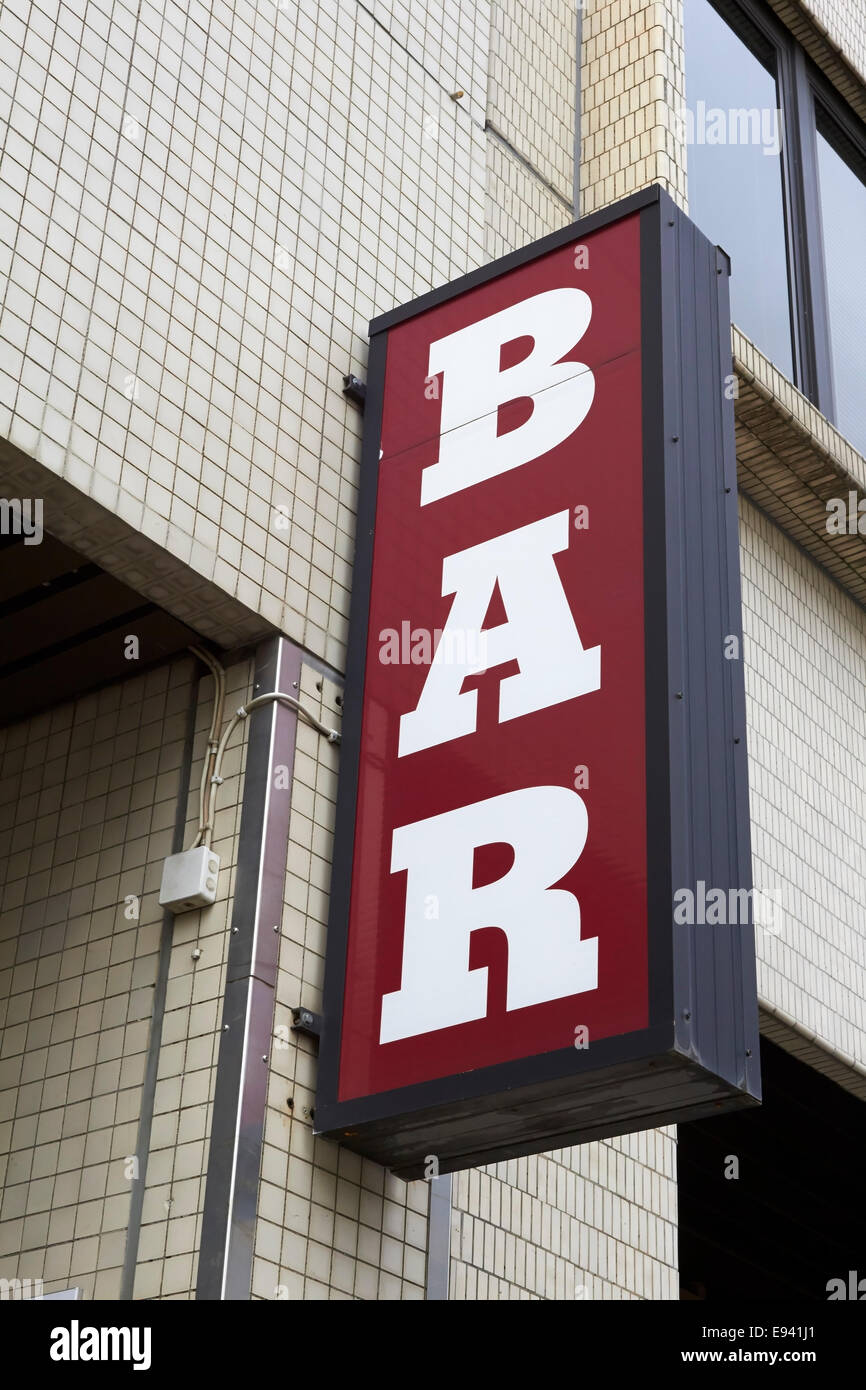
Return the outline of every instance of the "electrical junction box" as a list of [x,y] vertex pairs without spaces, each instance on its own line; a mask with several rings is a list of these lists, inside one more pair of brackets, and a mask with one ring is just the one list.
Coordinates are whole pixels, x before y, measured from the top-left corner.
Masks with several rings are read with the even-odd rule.
[[220,858],[207,846],[200,846],[168,857],[165,861],[159,899],[160,905],[175,914],[210,905],[215,901]]

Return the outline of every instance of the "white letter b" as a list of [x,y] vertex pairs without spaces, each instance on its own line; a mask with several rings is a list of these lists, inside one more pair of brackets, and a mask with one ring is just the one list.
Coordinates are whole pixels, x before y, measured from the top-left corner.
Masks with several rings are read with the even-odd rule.
[[[430,344],[428,376],[443,373],[439,460],[422,472],[421,499],[422,506],[538,458],[567,439],[582,424],[594,397],[594,375],[585,364],[559,361],[585,334],[593,309],[587,293],[574,287],[560,287],[532,296]],[[499,408],[508,402],[528,398],[533,402],[530,419],[502,435],[497,434]],[[529,355],[511,367],[500,370],[501,347],[526,336],[534,341]]]

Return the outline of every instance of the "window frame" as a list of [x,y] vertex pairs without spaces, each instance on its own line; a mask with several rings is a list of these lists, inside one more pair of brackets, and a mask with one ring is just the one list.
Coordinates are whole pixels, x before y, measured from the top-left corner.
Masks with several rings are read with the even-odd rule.
[[[866,169],[866,126],[763,0],[707,0],[712,7],[761,61],[766,61],[758,46],[766,45],[773,54],[776,70],[776,87],[782,125],[781,167],[795,384],[832,422],[836,417],[830,342],[830,330],[818,169],[817,136],[820,118],[836,129]],[[688,96],[688,71],[685,67],[686,92]]]
[[[816,400],[825,415],[835,421],[836,407],[833,380],[826,267],[823,239],[823,218],[818,170],[817,136],[822,120],[834,128],[843,141],[852,146],[856,159],[866,168],[866,129],[841,96],[817,69],[810,71],[803,54],[805,70],[804,80],[808,83],[812,106],[812,119],[804,162],[804,185],[808,177],[808,198],[807,211],[812,229],[811,240],[815,262],[812,271],[814,301],[815,332],[821,348]],[[866,186],[866,176],[853,168],[852,173]],[[845,163],[849,162],[845,154],[836,150]],[[835,145],[832,137],[825,135],[831,145]]]

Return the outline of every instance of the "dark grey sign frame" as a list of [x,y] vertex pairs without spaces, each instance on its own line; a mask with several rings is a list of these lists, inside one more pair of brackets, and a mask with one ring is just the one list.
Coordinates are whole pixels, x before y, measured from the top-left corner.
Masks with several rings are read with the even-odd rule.
[[[760,1099],[759,1037],[753,926],[680,926],[673,923],[673,892],[703,883],[723,890],[752,889],[735,458],[727,255],[709,242],[662,188],[655,185],[372,321],[326,968],[315,1130],[411,1179],[424,1175],[428,1156],[435,1156],[440,1173],[758,1104]],[[640,215],[641,250],[649,974],[649,1027],[637,1032],[425,1082],[354,1100],[337,1099],[387,336],[391,327],[634,212]]]

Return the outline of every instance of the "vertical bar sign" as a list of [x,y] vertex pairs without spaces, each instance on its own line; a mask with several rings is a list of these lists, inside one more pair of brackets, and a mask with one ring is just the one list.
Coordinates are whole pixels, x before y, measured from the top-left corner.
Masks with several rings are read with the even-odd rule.
[[[673,944],[670,914],[655,922],[651,904],[671,867],[667,778],[648,785],[658,748],[668,747],[667,713],[657,691],[666,684],[665,525],[646,526],[666,472],[655,403],[661,318],[643,291],[661,206],[655,189],[373,323],[367,412],[317,1116],[317,1129],[406,1173],[420,1173],[432,1154],[436,1171],[555,1145],[601,1124],[628,1128],[622,1078],[634,1085],[673,1047]],[[597,1087],[600,1077],[615,1089],[621,1115]],[[658,1073],[680,1072],[684,1058],[671,1054]]]

